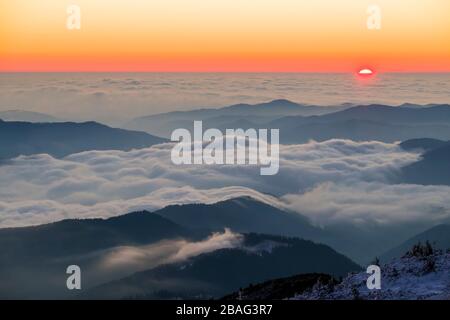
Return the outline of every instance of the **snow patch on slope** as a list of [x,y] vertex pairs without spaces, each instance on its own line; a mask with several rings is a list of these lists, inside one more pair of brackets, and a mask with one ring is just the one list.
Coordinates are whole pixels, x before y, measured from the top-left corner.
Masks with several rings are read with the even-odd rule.
[[370,275],[364,272],[350,274],[340,283],[333,287],[326,284],[317,284],[310,290],[294,297],[291,299],[298,300],[310,300],[323,299],[328,300],[341,299],[345,300],[352,299],[375,300],[413,300],[432,299],[445,300],[450,299],[450,251],[445,252],[439,251],[432,255],[425,257],[406,256],[402,258],[393,260],[391,263],[381,266],[381,290],[369,290],[366,285],[366,281]]

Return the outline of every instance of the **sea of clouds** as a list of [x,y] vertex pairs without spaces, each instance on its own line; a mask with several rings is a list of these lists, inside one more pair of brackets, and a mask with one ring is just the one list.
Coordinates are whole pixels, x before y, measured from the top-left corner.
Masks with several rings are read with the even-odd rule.
[[369,222],[384,223],[414,221],[440,222],[450,217],[450,187],[440,186],[394,185],[390,183],[401,167],[418,160],[419,154],[403,151],[398,145],[379,142],[358,142],[336,139],[323,142],[312,142],[300,145],[280,146],[280,172],[274,176],[260,176],[258,166],[242,165],[173,165],[170,159],[173,143],[161,144],[149,148],[127,152],[119,151],[91,151],[74,154],[59,160],[47,155],[22,156],[0,166],[0,227],[13,227],[40,224],[70,218],[109,217],[143,209],[153,211],[171,204],[198,203],[212,203],[242,196],[250,196],[265,203],[295,211],[307,216],[318,226],[338,222],[364,223]]
[[332,106],[347,102],[364,104],[379,103],[398,105],[407,102],[422,104],[432,103],[447,103],[450,86],[450,74],[379,74],[373,85],[363,85],[350,74],[316,74],[294,73],[277,74],[193,73],[71,73],[63,74],[43,73],[0,73],[0,111],[16,109],[47,113],[62,119],[79,121],[94,120],[112,125],[119,126],[136,117],[172,111],[190,110],[205,107],[221,107],[238,103],[258,103],[282,97],[300,103]]

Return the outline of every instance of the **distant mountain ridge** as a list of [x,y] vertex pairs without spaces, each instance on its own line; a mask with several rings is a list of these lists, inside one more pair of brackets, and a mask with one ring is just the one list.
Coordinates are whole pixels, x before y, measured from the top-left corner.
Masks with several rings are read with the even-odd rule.
[[63,120],[54,116],[38,112],[21,110],[17,109],[16,110],[12,110],[0,111],[0,119],[6,121],[19,121],[36,123],[55,122],[62,122]]
[[191,128],[193,120],[203,120],[205,127],[224,128],[238,128],[235,124],[243,120],[249,120],[246,125],[253,127],[284,116],[295,115],[307,116],[321,114],[343,109],[349,105],[330,107],[326,107],[295,103],[284,99],[279,99],[268,102],[256,104],[238,104],[220,108],[205,108],[188,111],[177,111],[135,118],[123,126],[126,128],[143,131],[166,137],[170,137],[172,131],[177,128]]
[[381,105],[369,105],[352,107],[344,110],[317,116],[304,117],[294,116],[288,116],[274,120],[265,125],[269,128],[280,128],[280,138],[283,143],[289,144],[304,143],[310,140],[323,141],[335,138],[348,139],[360,141],[376,140],[386,142],[393,142],[425,137],[444,140],[448,140],[450,136],[450,105],[437,105],[424,108],[396,107]]
[[357,106],[349,108],[345,110],[322,116],[320,120],[339,120],[358,119],[394,123],[402,123],[406,124],[417,123],[450,123],[450,105],[446,104],[440,105],[435,105],[424,108],[397,107],[373,104],[374,105]]
[[301,115],[305,116],[310,115],[315,115],[335,111],[337,107],[325,107],[302,104],[297,103],[284,99],[271,100],[273,101],[263,103],[255,104],[238,104],[225,107],[218,109],[220,114],[228,114],[232,113],[236,115],[238,114],[242,115],[251,116],[255,115],[255,112],[262,113],[265,115],[277,115],[281,114],[290,115]]
[[7,122],[0,119],[0,159],[7,159],[16,157],[20,155],[29,155],[43,153],[49,154],[55,157],[63,157],[69,154],[92,150],[122,150],[127,151],[133,149],[148,147],[166,141],[165,139],[150,135],[146,133],[113,128],[107,126],[96,122],[88,122],[80,123],[68,122],[46,123],[14,122]]
[[307,142],[311,140],[322,141],[334,138],[350,139],[358,141],[367,140],[377,140],[387,142],[393,142],[425,137],[444,140],[450,140],[450,106],[446,104],[432,104],[425,106],[406,104],[396,107],[376,104],[355,106],[346,104],[334,107],[322,107],[296,104],[287,100],[275,100],[271,102],[254,105],[242,104],[216,109],[201,109],[190,111],[174,112],[138,118],[128,123],[127,128],[137,129],[159,135],[169,137],[174,129],[181,128],[192,130],[194,120],[202,120],[204,129],[211,128],[216,128],[223,131],[228,128],[280,129],[280,141],[284,144],[295,144]]

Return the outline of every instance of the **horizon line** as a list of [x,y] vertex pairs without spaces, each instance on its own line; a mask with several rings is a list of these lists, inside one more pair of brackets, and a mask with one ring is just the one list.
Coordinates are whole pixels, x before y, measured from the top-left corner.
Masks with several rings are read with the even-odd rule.
[[[19,74],[42,73],[52,73],[56,74],[61,73],[90,73],[94,74],[107,73],[143,73],[166,74],[210,74],[214,73],[221,74],[356,74],[358,71],[147,71],[125,70],[106,70],[102,71],[94,70],[65,70],[33,71],[20,70],[16,71],[5,70],[5,71],[0,70],[0,74]],[[377,71],[376,74],[443,74],[450,73],[450,70],[434,71],[426,71],[413,70],[409,71]]]

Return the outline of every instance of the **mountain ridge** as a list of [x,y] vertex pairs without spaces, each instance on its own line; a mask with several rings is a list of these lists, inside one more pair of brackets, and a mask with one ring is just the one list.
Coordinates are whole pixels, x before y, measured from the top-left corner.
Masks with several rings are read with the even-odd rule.
[[200,109],[191,111],[173,112],[134,119],[135,123],[125,127],[137,129],[169,137],[175,128],[184,128],[193,131],[193,120],[202,120],[204,129],[209,128],[216,128],[220,130],[231,128],[280,129],[280,135],[281,143],[287,144],[304,143],[310,140],[321,141],[332,138],[343,138],[355,140],[377,140],[387,142],[392,142],[425,137],[446,140],[450,139],[450,106],[446,104],[436,104],[425,106],[391,106],[378,104],[353,106],[345,105],[333,107],[323,107],[297,104],[283,99],[254,105],[246,104],[239,104],[218,109]]
[[114,128],[92,121],[79,123],[73,122],[39,123],[35,123],[19,121],[6,121],[0,120],[0,143],[2,147],[0,151],[0,158],[7,159],[16,157],[20,155],[28,155],[44,153],[49,154],[55,157],[63,157],[75,153],[92,150],[121,150],[126,151],[141,148],[168,141],[164,139],[142,132]]
[[65,120],[53,116],[48,114],[37,112],[18,109],[12,109],[10,110],[0,111],[0,119],[7,121],[19,121],[36,123],[36,122],[40,123],[51,122],[62,122]]
[[[359,265],[325,245],[314,243],[310,241],[276,236],[270,236],[259,234],[244,234],[244,242],[242,247],[221,249],[208,253],[204,253],[183,262],[165,265],[137,273],[125,278],[98,286],[87,293],[87,297],[115,299],[173,299],[180,297],[191,299],[200,299],[217,298],[230,291],[254,282],[267,280],[273,277],[288,276],[300,272],[330,271],[336,276],[345,274],[346,272],[360,270]],[[159,288],[158,283],[171,283],[163,289]],[[259,246],[265,243],[272,243],[272,247]],[[257,248],[262,251],[252,251],[252,248]],[[303,256],[310,257],[305,260]]]

